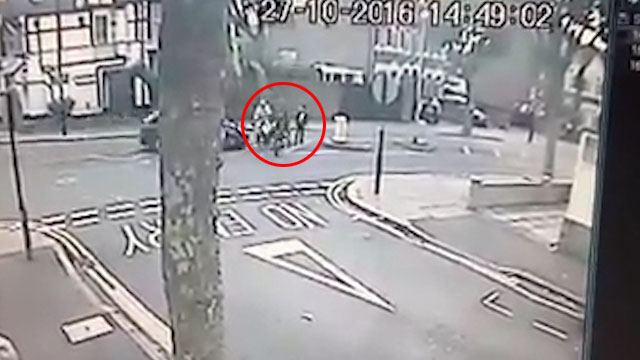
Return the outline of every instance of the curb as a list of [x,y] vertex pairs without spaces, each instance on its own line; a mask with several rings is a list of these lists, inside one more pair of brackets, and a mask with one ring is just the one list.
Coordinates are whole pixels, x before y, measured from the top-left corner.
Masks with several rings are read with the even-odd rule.
[[132,293],[128,290],[126,286],[99,261],[96,256],[75,237],[66,231],[53,229],[47,226],[41,226],[38,231],[59,245],[66,256],[71,262],[70,264],[82,278],[86,279],[99,290],[101,295],[107,298],[119,312],[115,315],[123,315],[116,318],[118,322],[122,321],[130,324],[126,331],[151,359],[160,360],[166,360],[170,358],[172,346],[171,328],[165,322]]
[[425,145],[415,144],[409,141],[410,142],[399,140],[394,140],[393,143],[394,144],[411,151],[425,153],[431,153],[435,152],[438,148],[434,145],[426,144]]
[[[577,320],[584,320],[584,305],[584,300],[563,289],[527,272],[504,267],[463,252],[446,244],[429,234],[404,221],[349,196],[348,187],[352,185],[355,180],[351,177],[343,181],[339,180],[327,193],[327,197],[331,196],[339,197],[341,191],[344,195],[344,199],[353,209],[349,209],[342,199],[334,199],[330,200],[331,205],[337,204],[339,209],[345,211],[355,219],[364,221],[408,242],[413,245],[465,267],[474,272],[511,290],[515,293],[533,302],[546,307]],[[544,289],[543,295],[531,290],[527,285],[532,283]]]
[[[138,138],[139,134],[136,130],[135,132],[110,133],[106,134],[76,135],[60,136],[62,135],[48,135],[29,137],[22,137],[18,136],[16,139],[16,143],[21,144],[46,143],[57,143],[78,142],[102,140],[125,139],[133,139]],[[6,138],[2,138],[0,141],[0,145],[7,145],[11,142]]]
[[504,138],[499,136],[493,135],[488,135],[472,134],[469,136],[465,136],[461,134],[455,132],[449,131],[441,131],[436,134],[442,137],[450,137],[464,139],[481,140],[485,140],[497,142],[504,142],[505,140]]
[[341,150],[354,151],[365,152],[369,152],[373,150],[373,144],[366,142],[362,143],[358,143],[348,142],[344,143],[336,142],[330,139],[323,143],[323,146],[326,146],[328,148]]

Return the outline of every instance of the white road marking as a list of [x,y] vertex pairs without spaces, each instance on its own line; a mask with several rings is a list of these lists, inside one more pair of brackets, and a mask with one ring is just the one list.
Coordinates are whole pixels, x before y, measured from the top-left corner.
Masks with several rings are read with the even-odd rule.
[[320,187],[327,188],[331,187],[334,183],[334,181],[328,180],[324,181],[320,181],[319,183]]
[[122,202],[114,204],[109,204],[105,206],[105,212],[108,219],[113,221],[128,218],[134,217],[136,213],[135,207],[135,203],[131,202]]
[[317,195],[325,195],[327,190],[326,188],[315,188],[317,189],[301,190],[301,193],[304,195],[310,196]]
[[496,312],[506,317],[511,318],[513,317],[513,312],[507,307],[497,302],[502,294],[499,290],[494,290],[482,298],[481,302],[483,305],[491,310]]
[[289,184],[279,184],[277,185],[268,185],[264,187],[265,191],[273,193],[274,192],[278,192],[290,190],[292,189],[292,186]]
[[263,191],[262,188],[255,186],[253,187],[242,187],[237,189],[236,191],[238,195],[243,195],[256,193],[260,193]]
[[139,226],[148,232],[147,238],[147,242],[153,247],[160,250],[162,244],[161,243],[162,228],[161,223],[163,222],[159,219],[154,220],[153,222],[145,220],[140,222]]
[[131,224],[126,224],[121,226],[121,229],[124,235],[125,239],[125,246],[124,255],[127,257],[133,257],[138,249],[143,253],[148,253],[150,250],[146,244],[142,242],[134,230]]
[[159,206],[157,207],[148,207],[143,209],[142,212],[143,214],[148,215],[153,214],[157,214],[161,212],[161,207]]
[[271,203],[265,205],[260,208],[260,211],[275,224],[281,228],[287,230],[299,230],[304,228],[311,229],[318,227],[326,227],[328,222],[303,205],[296,203]]
[[263,193],[253,193],[249,194],[246,194],[241,196],[241,199],[244,201],[254,201],[266,199],[268,197],[267,194]]
[[157,207],[161,206],[161,199],[159,198],[146,198],[138,200],[138,204],[142,209],[149,208]]
[[66,214],[56,214],[54,215],[50,215],[40,218],[40,222],[47,226],[54,227],[62,227],[66,226]]
[[226,238],[245,236],[249,236],[255,234],[256,230],[254,226],[251,224],[235,210],[230,208],[228,208],[221,211],[217,219],[217,230],[220,235]]
[[[393,312],[394,308],[390,303],[366,287],[319,252],[299,239],[295,238],[289,238],[277,241],[247,246],[242,250],[247,254],[271,264],[285,269],[302,276],[306,278],[378,306],[387,311]],[[287,260],[283,256],[296,254],[304,254],[327,272],[331,273],[335,278],[330,278],[307,268]]]
[[499,150],[495,149],[493,149],[493,152],[494,156],[500,158],[501,156],[501,152]]
[[276,192],[273,192],[271,193],[271,197],[276,198],[286,198],[293,197],[295,194],[295,192],[291,191],[280,191]]
[[111,273],[99,262],[95,255],[88,250],[79,240],[68,233],[64,231],[48,229],[42,232],[60,242],[61,244],[76,261],[80,261],[91,266],[85,266],[81,269],[95,284],[114,304],[123,313],[136,324],[136,328],[140,329],[165,355],[170,354],[173,347],[171,332],[170,327],[151,311],[135,296]]
[[533,327],[540,331],[564,341],[568,340],[568,336],[566,332],[560,329],[545,322],[539,320],[535,320],[532,324]]
[[300,191],[301,190],[308,190],[315,189],[321,186],[320,185],[320,184],[316,182],[305,182],[301,183],[297,183],[293,184],[293,188]]
[[93,209],[88,209],[76,211],[71,213],[70,216],[71,221],[71,225],[75,227],[80,227],[97,224],[100,222],[100,214],[98,209],[92,208]]
[[461,147],[461,151],[466,155],[470,155],[471,154],[471,150],[469,146],[465,145]]
[[237,201],[236,197],[221,197],[223,198],[218,197],[216,200],[216,204],[221,205],[229,204],[233,203]]

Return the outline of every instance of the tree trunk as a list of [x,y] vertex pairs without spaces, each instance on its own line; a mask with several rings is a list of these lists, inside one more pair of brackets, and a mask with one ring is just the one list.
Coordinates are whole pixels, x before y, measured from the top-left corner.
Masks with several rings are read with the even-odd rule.
[[[543,168],[543,176],[551,178],[555,175],[555,165],[557,144],[561,131],[563,116],[562,108],[564,95],[563,90],[564,78],[565,72],[569,64],[568,54],[562,54],[562,46],[563,34],[558,28],[554,31],[547,35],[546,42],[542,44],[544,53],[547,55],[542,57],[544,62],[544,72],[546,77],[543,97],[546,107],[545,127],[546,133],[546,138]],[[559,14],[562,11],[558,10],[554,16],[554,24],[558,23]]]
[[161,32],[162,48],[160,62],[160,133],[161,155],[160,177],[162,190],[163,218],[162,267],[173,335],[173,355],[176,360],[223,359],[223,298],[219,240],[215,231],[216,208],[215,203],[219,165],[218,123],[223,115],[223,96],[221,87],[225,57],[225,38],[224,17],[226,2],[219,0],[172,0],[163,2],[163,22]]

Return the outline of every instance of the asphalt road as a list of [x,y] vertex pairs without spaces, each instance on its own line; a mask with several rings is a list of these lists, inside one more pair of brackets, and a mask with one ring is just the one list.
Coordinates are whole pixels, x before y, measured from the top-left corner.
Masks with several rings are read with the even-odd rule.
[[[231,359],[328,359],[578,359],[581,324],[530,304],[507,291],[499,301],[513,310],[513,318],[508,318],[482,304],[483,295],[500,288],[489,281],[431,254],[421,252],[389,235],[350,218],[330,207],[320,195],[277,200],[247,201],[224,206],[235,223],[228,226],[229,236],[223,240],[223,270],[225,293],[225,320],[228,349]],[[139,152],[135,140],[22,146],[20,150],[29,209],[32,218],[99,208],[114,202],[134,201],[158,194],[157,156]],[[114,221],[106,219],[70,229],[78,238],[155,313],[166,319],[166,310],[158,250],[151,245],[148,231],[155,217],[139,215]],[[435,153],[417,153],[389,144],[385,156],[385,171],[429,171],[461,174],[474,173],[536,173],[539,166],[524,152],[537,150],[484,141],[471,143],[469,151],[462,151],[465,141],[453,138],[436,138],[438,149]],[[247,151],[225,153],[221,186],[238,189],[246,186],[334,179],[347,174],[372,171],[373,153],[343,151],[322,147],[310,161],[292,168],[276,168],[259,162]],[[0,218],[16,217],[16,210],[12,195],[0,198]],[[533,327],[533,321],[543,321],[557,327],[567,337],[562,339]],[[275,241],[296,254],[277,260],[266,243]],[[286,219],[283,201],[307,214],[307,218]],[[13,194],[10,173],[5,171],[0,177],[0,188],[4,194]],[[125,237],[135,233],[141,240],[141,246],[127,248]],[[308,149],[283,154],[281,162],[299,159]],[[1,148],[0,167],[9,169],[8,148]],[[373,134],[375,125],[361,130],[363,139]],[[570,156],[561,163],[571,164]]]
[[[225,321],[230,359],[259,359],[268,354],[270,358],[287,359],[426,359],[540,359],[576,359],[575,348],[580,340],[580,324],[524,301],[510,293],[499,301],[511,307],[515,317],[507,318],[481,304],[482,297],[496,289],[496,285],[434,255],[425,253],[365,224],[354,221],[329,206],[321,196],[247,202],[223,207],[227,211],[245,220],[244,235],[223,239],[222,255],[225,296]],[[162,318],[167,318],[167,309],[163,293],[159,252],[151,246],[137,247],[133,252],[127,251],[126,228],[132,229],[143,244],[148,244],[149,231],[141,222],[154,220],[150,217],[105,222],[73,231],[129,289]],[[289,242],[300,245],[281,256],[294,267],[286,268],[276,261],[280,253],[261,259],[251,255],[251,250]],[[317,218],[299,227],[280,213],[285,203],[312,212]],[[559,339],[533,328],[532,322],[538,320],[553,324],[568,334],[568,340]],[[339,285],[355,281],[364,287],[348,293]],[[310,270],[327,281],[309,279],[299,267]],[[343,270],[338,276],[331,272],[331,263]],[[321,254],[323,260],[314,262],[309,254]]]

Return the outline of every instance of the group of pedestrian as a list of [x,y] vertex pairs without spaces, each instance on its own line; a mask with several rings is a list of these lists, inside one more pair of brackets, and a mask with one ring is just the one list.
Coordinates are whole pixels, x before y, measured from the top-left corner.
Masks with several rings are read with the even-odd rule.
[[279,156],[280,151],[285,148],[302,144],[305,137],[305,130],[308,120],[308,114],[305,105],[300,105],[294,118],[290,119],[286,111],[276,113],[270,103],[265,99],[261,99],[255,109],[253,115],[253,123],[254,143],[261,147],[270,148],[274,151],[275,156]]

